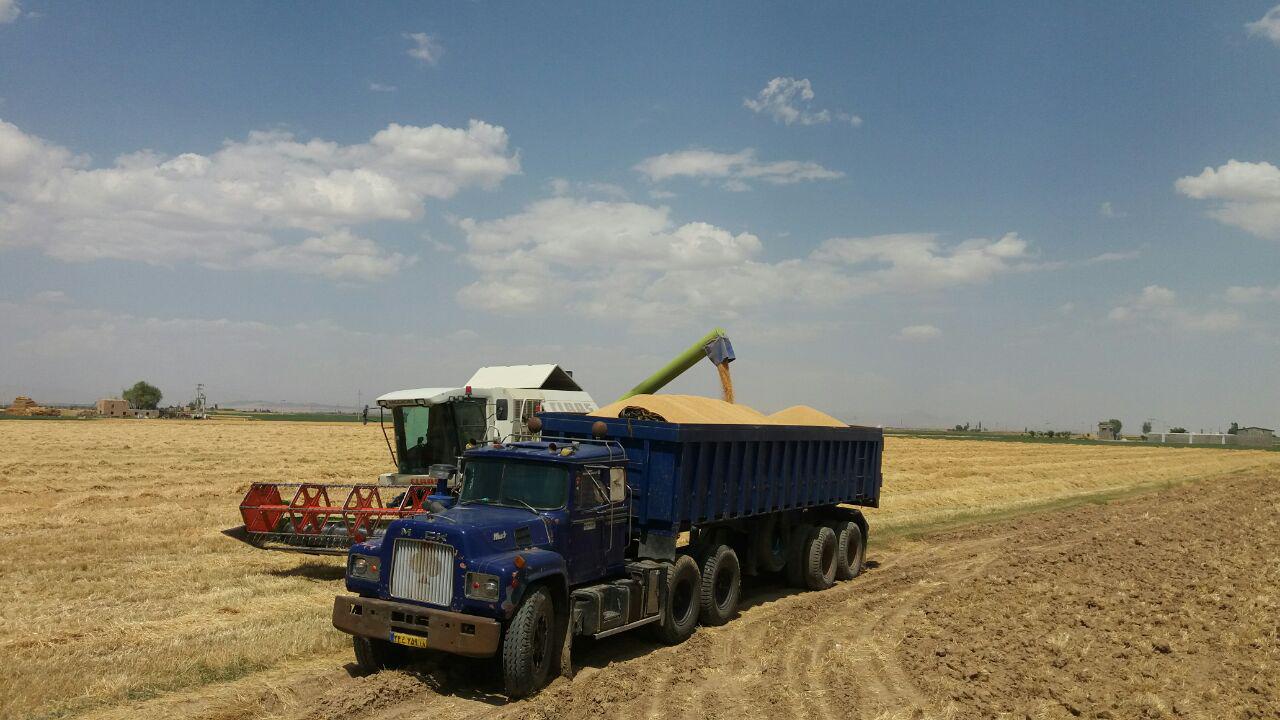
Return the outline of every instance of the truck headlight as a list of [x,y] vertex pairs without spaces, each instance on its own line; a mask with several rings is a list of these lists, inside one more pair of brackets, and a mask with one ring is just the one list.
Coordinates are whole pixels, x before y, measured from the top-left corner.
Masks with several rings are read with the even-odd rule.
[[499,597],[499,579],[496,575],[474,572],[467,572],[466,577],[465,593],[468,598],[485,601],[496,602]]
[[354,554],[350,557],[348,573],[353,577],[364,580],[377,582],[379,580],[380,570],[380,562],[378,558]]

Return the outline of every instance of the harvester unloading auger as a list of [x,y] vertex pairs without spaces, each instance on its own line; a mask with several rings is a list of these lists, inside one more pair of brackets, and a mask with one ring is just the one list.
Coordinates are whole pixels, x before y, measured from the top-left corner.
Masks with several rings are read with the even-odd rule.
[[[442,510],[454,502],[458,479],[458,458],[469,446],[508,439],[535,439],[537,423],[531,429],[529,422],[540,411],[587,414],[599,408],[568,372],[553,364],[480,368],[463,387],[414,389],[392,392],[379,397],[380,423],[397,471],[380,475],[377,483],[351,484],[313,483],[253,483],[239,506],[244,524],[224,533],[260,548],[321,555],[345,555],[350,545],[381,534],[394,519]],[[727,365],[736,358],[727,334],[718,327],[619,399],[656,392],[706,357],[718,368],[726,401],[734,400]],[[389,435],[384,419],[389,412],[392,421]]]

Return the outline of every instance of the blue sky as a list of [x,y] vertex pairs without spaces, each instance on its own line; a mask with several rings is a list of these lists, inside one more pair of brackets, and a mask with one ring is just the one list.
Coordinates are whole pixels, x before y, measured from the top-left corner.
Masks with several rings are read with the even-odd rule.
[[[555,4],[103,4],[0,0],[0,394],[85,402],[146,376],[177,400],[204,381],[214,398],[348,403],[393,388],[461,382],[477,365],[559,361],[605,402],[711,327],[723,324],[735,340],[740,398],[768,410],[804,401],[864,423],[1085,427],[1102,417],[1201,427],[1280,423],[1274,363],[1280,340],[1280,12],[1267,2],[954,6],[950,4],[649,4],[601,8]],[[681,380],[678,391],[714,392],[710,369]]]

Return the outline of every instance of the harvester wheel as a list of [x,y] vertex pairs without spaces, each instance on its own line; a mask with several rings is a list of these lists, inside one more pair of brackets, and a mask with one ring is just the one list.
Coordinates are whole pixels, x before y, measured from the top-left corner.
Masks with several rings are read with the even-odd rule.
[[513,699],[524,697],[538,690],[546,684],[552,666],[555,647],[555,623],[553,609],[554,603],[546,588],[541,587],[524,598],[507,628],[502,647],[503,678],[507,695]]
[[804,586],[811,590],[821,590],[831,587],[834,581],[837,563],[837,546],[835,532],[828,526],[814,526],[805,543]]
[[756,526],[753,533],[754,539],[753,551],[756,559],[758,569],[767,572],[780,572],[785,568],[789,558],[790,538],[789,528],[780,514],[771,514],[764,517]]
[[738,556],[730,546],[721,544],[709,549],[702,566],[699,620],[703,626],[718,626],[727,623],[736,612],[741,592],[741,571]]
[[666,593],[663,598],[661,614],[662,619],[649,625],[656,640],[668,645],[675,645],[681,643],[693,633],[698,623],[701,573],[696,562],[691,556],[681,555],[668,569]]
[[850,580],[858,576],[861,572],[865,553],[865,544],[861,529],[856,522],[842,521],[833,524],[832,529],[836,536],[836,563],[835,580]]
[[353,636],[353,646],[357,664],[363,673],[370,674],[386,669],[393,669],[403,666],[407,661],[406,654],[403,648],[388,641],[379,639],[359,636]]
[[806,576],[808,539],[814,529],[813,525],[802,523],[792,527],[788,543],[788,557],[785,569],[786,579],[788,584],[795,587],[806,587],[805,574]]

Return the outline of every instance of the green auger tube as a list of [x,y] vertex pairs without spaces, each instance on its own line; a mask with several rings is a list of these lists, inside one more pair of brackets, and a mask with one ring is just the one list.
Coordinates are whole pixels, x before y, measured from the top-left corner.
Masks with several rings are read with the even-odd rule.
[[717,366],[731,362],[735,359],[733,348],[725,331],[720,328],[716,328],[703,337],[662,368],[641,382],[618,399],[623,400],[639,394],[651,394],[658,391],[704,358],[708,358]]

